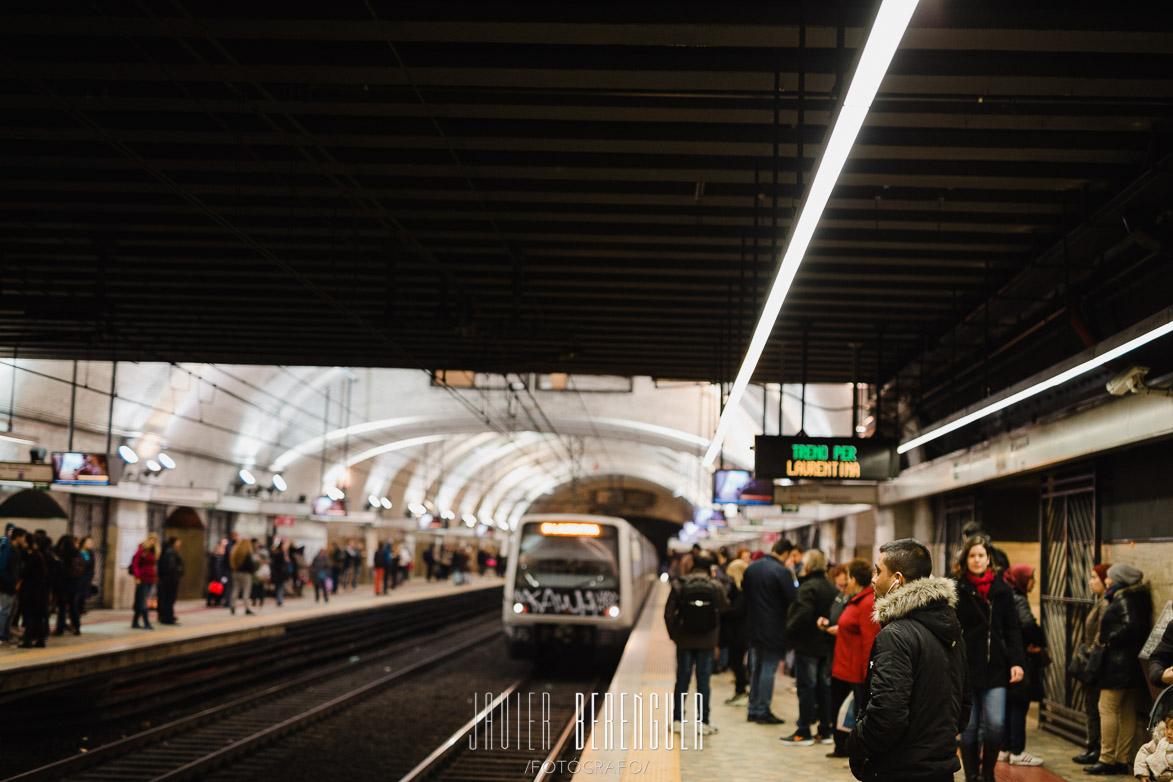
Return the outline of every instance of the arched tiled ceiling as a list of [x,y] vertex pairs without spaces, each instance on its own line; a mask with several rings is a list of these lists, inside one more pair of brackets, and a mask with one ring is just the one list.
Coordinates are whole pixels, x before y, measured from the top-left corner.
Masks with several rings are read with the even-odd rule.
[[[479,510],[478,516],[489,516],[498,521],[506,520],[513,526],[537,497],[558,486],[571,481],[574,477],[572,466],[564,463],[547,466],[531,464],[519,466],[501,478],[489,491],[478,506]],[[679,476],[669,469],[635,460],[618,460],[613,472],[642,479],[672,491]]]
[[699,480],[688,481],[688,474],[701,474],[695,457],[657,446],[627,444],[618,452],[613,445],[604,446],[600,443],[589,444],[576,468],[554,442],[549,442],[550,447],[539,453],[518,453],[514,445],[508,442],[484,455],[493,468],[482,474],[467,473],[446,478],[435,495],[437,507],[480,515],[491,510],[483,497],[488,497],[491,487],[508,488],[507,476],[515,475],[517,470],[532,464],[536,473],[555,474],[565,468],[571,475],[588,476],[598,471],[611,474],[620,468],[634,465],[661,476],[655,482],[672,492],[678,492],[694,504],[708,502],[707,483],[704,487]]
[[[323,437],[309,438],[280,454],[269,466],[273,472],[283,471],[299,459],[310,457],[350,436],[381,434],[389,441],[425,435],[447,433],[478,433],[485,430],[485,425],[479,422],[459,419],[441,419],[421,415],[376,420],[330,431]],[[559,435],[596,436],[655,444],[699,455],[708,447],[709,439],[680,430],[636,420],[599,417],[568,416],[549,416],[550,425]],[[752,452],[747,445],[742,448],[726,452],[726,462],[741,468],[752,469]]]

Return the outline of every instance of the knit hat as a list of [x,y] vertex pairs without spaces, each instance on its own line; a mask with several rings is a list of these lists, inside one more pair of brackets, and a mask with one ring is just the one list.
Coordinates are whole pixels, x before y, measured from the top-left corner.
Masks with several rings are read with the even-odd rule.
[[1131,586],[1141,581],[1143,577],[1143,572],[1136,567],[1123,563],[1118,563],[1111,566],[1108,570],[1108,577],[1112,580],[1114,584],[1123,587]]
[[1027,586],[1034,573],[1035,567],[1025,564],[1015,564],[1008,568],[1003,575],[1005,580],[1013,587],[1023,594],[1027,594]]
[[1093,570],[1099,577],[1102,582],[1108,578],[1108,572],[1111,566],[1111,563],[1102,563],[1094,566]]

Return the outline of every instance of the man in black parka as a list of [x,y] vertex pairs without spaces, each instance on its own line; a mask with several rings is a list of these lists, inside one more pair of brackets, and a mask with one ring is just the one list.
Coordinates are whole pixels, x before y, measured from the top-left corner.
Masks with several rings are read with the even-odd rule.
[[[835,637],[825,632],[818,624],[819,618],[827,618],[838,592],[834,584],[826,577],[827,563],[825,555],[817,548],[805,552],[803,559],[803,569],[795,600],[787,615],[786,630],[787,636],[796,653],[795,662],[799,714],[797,728],[791,736],[782,739],[784,744],[802,746],[817,742],[825,744],[832,744],[835,717],[831,694],[831,666],[835,645]],[[811,731],[817,725],[817,734]]]
[[909,537],[882,545],[873,582],[876,591],[875,618],[882,628],[872,648],[866,684],[868,700],[857,712],[857,720],[846,746],[853,775],[862,782],[950,782],[959,767],[957,735],[966,727],[971,709],[965,647],[954,609],[957,599],[953,580],[931,576],[931,556],[923,544]]

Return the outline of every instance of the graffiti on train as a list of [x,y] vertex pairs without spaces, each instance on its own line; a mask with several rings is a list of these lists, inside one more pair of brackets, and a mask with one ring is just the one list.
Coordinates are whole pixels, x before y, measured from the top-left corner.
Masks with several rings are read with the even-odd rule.
[[540,614],[557,614],[581,616],[600,616],[605,614],[606,610],[618,602],[618,592],[609,590],[558,589],[550,588],[524,589],[517,590],[515,598],[528,608],[527,613]]

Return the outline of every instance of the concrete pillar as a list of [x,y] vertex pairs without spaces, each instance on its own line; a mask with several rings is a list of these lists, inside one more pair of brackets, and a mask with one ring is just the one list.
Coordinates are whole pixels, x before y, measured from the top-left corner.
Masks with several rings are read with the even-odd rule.
[[135,586],[133,577],[128,574],[128,567],[139,546],[147,535],[147,502],[120,499],[111,501],[107,532],[107,544],[104,591],[106,607],[124,609],[133,607]]

